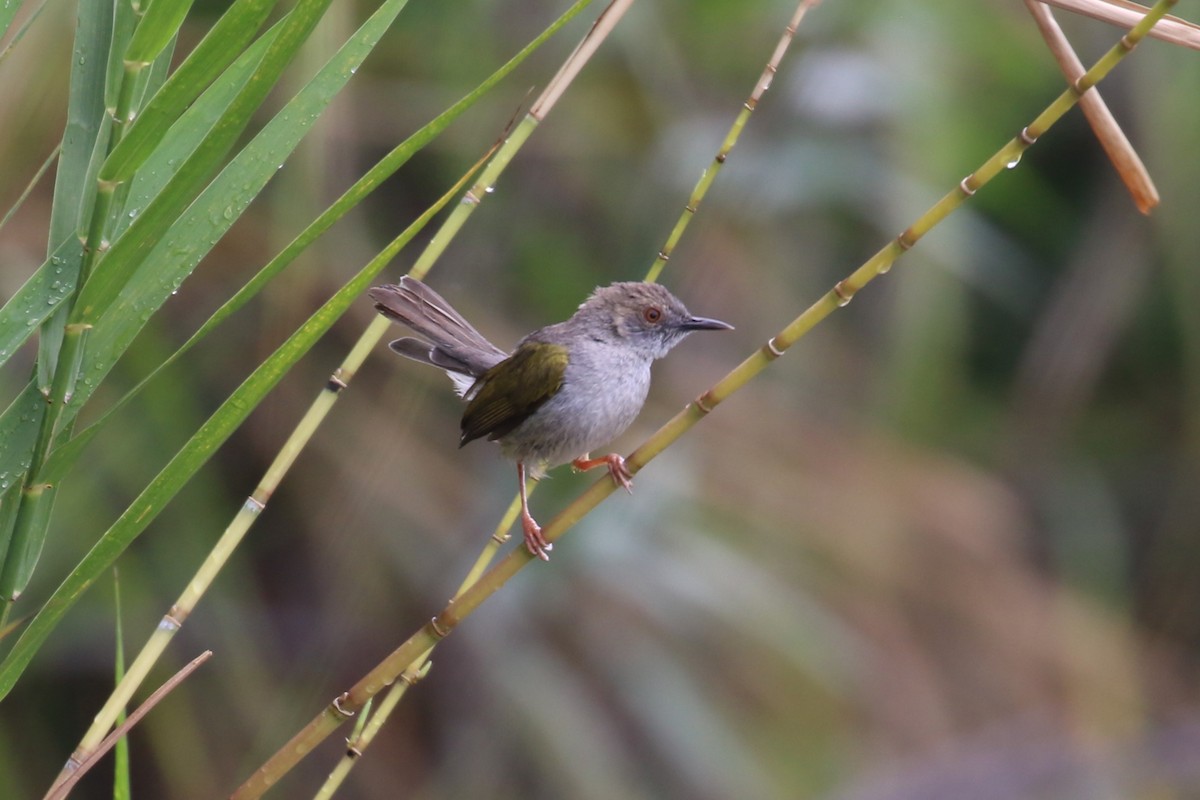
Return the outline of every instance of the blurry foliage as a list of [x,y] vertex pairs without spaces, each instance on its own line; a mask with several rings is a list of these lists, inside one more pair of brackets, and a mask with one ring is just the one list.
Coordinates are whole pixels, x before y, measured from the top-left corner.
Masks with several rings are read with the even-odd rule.
[[[1101,88],[1156,179],[1164,202],[1150,219],[1137,215],[1077,111],[879,281],[639,476],[634,497],[614,496],[562,543],[550,565],[524,573],[437,651],[431,676],[412,693],[340,796],[360,798],[418,797],[960,798],[1185,797],[1198,792],[1200,639],[1200,336],[1197,208],[1200,63],[1195,53],[1148,41]],[[443,376],[380,353],[364,369],[160,666],[159,680],[206,647],[217,656],[150,716],[131,738],[134,795],[191,799],[222,794],[447,598],[516,487],[493,447],[456,448],[458,407]],[[617,445],[627,450],[903,227],[1031,118],[1063,83],[1021,4],[826,2],[808,17],[793,51],[664,277],[693,310],[736,322],[736,334],[686,344],[662,365],[642,420]],[[448,252],[430,281],[501,346],[568,313],[593,285],[642,275],[773,46],[790,3],[675,2],[638,4]],[[589,22],[580,18],[315,247],[301,272],[281,280],[148,391],[100,437],[60,498],[53,539],[26,598],[43,599],[195,426],[306,315],[498,137],[531,85],[541,86]],[[139,339],[105,391],[126,389],[185,338],[234,287],[395,142],[464,93],[536,32],[562,4],[414,2],[290,164]],[[365,300],[308,356],[120,563],[127,646],[136,648],[186,581],[373,310]],[[0,715],[0,796],[33,797],[49,782],[108,692],[112,669],[111,588],[98,585],[46,645]],[[44,15],[0,66],[0,99],[12,124],[0,128],[0,185],[10,203],[61,132],[72,25],[62,9]],[[42,258],[49,179],[3,233],[0,294],[7,298]],[[1058,14],[1086,62],[1118,38],[1115,28]],[[339,750],[330,742],[277,792],[296,797],[320,782]],[[559,471],[532,501],[547,514],[591,479]],[[324,25],[349,31],[370,4],[335,3]],[[89,777],[76,796],[103,797],[107,765]],[[217,3],[197,6],[198,39]]]

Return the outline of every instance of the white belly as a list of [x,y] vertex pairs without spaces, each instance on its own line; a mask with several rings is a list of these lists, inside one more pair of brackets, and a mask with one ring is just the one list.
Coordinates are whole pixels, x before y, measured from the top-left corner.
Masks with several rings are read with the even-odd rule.
[[573,349],[561,390],[519,426],[499,441],[506,457],[523,462],[535,472],[565,463],[601,447],[624,432],[641,411],[649,388],[651,360],[601,345],[591,345]]

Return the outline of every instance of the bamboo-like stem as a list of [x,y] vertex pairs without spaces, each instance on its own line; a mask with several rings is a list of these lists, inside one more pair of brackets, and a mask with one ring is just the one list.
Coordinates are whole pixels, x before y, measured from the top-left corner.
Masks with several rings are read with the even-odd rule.
[[709,168],[703,171],[684,207],[683,211],[649,269],[644,280],[648,282],[656,282],[703,199],[737,142],[746,123],[775,76],[778,66],[791,43],[805,13],[820,0],[801,0],[752,91],[732,125]]
[[168,694],[212,656],[212,650],[206,650],[182,668],[154,692],[122,723],[105,738],[83,763],[64,781],[55,783],[45,795],[43,800],[64,800],[74,786],[99,760],[118,741]]
[[[1118,26],[1128,28],[1138,23],[1149,10],[1143,5],[1125,0],[1038,0],[1041,2]],[[1148,35],[1170,43],[1194,49],[1200,50],[1200,25],[1169,15],[1164,15]]]
[[[1137,207],[1145,215],[1159,204],[1159,194],[1146,168],[1098,91],[1084,93],[1080,100],[1080,107],[1121,179],[1132,196]],[[1084,72],[1084,67],[1054,17],[1050,8],[1037,0],[1025,0],[1025,5],[1033,17],[1059,66],[1069,82],[1075,82]]]
[[[278,485],[337,400],[341,390],[347,385],[389,326],[384,318],[377,317],[339,366],[279,452],[253,492],[246,500],[194,576],[130,665],[124,677],[108,698],[55,781],[55,785],[64,782],[92,753],[196,605],[213,582],[268,502]],[[481,162],[475,165],[446,193],[400,234],[363,269],[379,270],[437,213],[453,199],[480,166]]]
[[[1146,16],[1028,126],[898,236],[786,326],[706,392],[685,407],[625,459],[627,468],[636,473],[734,392],[739,390],[823,319],[846,304],[862,286],[889,270],[894,261],[933,227],[1006,167],[1015,167],[1022,153],[1072,107],[1084,91],[1098,83],[1139,43],[1176,0],[1159,0]],[[534,557],[524,548],[515,548],[474,584],[447,603],[445,607],[349,689],[339,696],[286,743],[231,796],[236,800],[260,797],[266,790],[343,723],[354,716],[374,696],[425,655]],[[543,528],[543,535],[551,544],[615,490],[615,483],[604,476],[589,487]]]
[[[710,168],[704,171],[685,206],[684,211],[652,265],[646,280],[652,282],[657,279],[695,212],[736,143],[750,115],[769,86],[786,52],[807,9],[816,4],[817,0],[801,0],[754,88],[734,122]],[[373,739],[415,679],[405,679],[406,675],[419,677],[428,670],[429,650],[402,673],[400,681],[394,683],[362,732],[357,736],[316,797],[331,797]],[[519,494],[513,500],[501,521],[456,593],[455,598],[476,582],[486,569],[504,542],[520,511]],[[557,97],[553,83],[531,109],[530,116],[544,115],[546,97]],[[615,21],[612,15],[606,15],[594,27],[591,35],[595,35],[602,20],[610,27]],[[590,52],[595,48],[585,51],[582,44],[575,53]],[[527,495],[537,486],[534,481],[529,487]],[[569,74],[565,66],[558,75]]]
[[[408,273],[419,279],[424,277],[444,246],[493,187],[496,181],[524,143],[554,106],[564,92],[632,4],[633,0],[611,0],[509,136],[481,175],[478,182],[465,195],[462,203],[449,218]],[[403,673],[417,677],[394,684],[372,715],[361,736],[356,737],[354,746],[349,747],[316,796],[331,797],[369,746],[409,687],[429,671],[431,647]],[[509,538],[508,532],[514,523],[520,508],[519,495],[513,501],[456,593],[460,594],[481,576],[500,548]],[[534,480],[527,488],[527,497],[537,485]]]
[[[431,647],[400,673],[398,681],[393,682],[387,694],[358,733],[347,740],[347,749],[313,800],[321,800],[332,797],[362,754],[371,744],[407,691],[427,674],[432,665],[429,659],[432,653]],[[509,538],[508,532],[515,523],[521,507],[519,494],[512,502],[466,577],[455,592],[455,599],[477,582],[495,557],[500,548]],[[529,481],[526,494],[530,495],[536,487],[537,480]],[[365,705],[363,715],[369,713]]]
[[337,765],[326,781],[314,796],[314,800],[330,800],[353,765],[354,760],[361,755],[358,745],[366,725],[373,701],[369,701],[365,706],[347,740],[347,754]]

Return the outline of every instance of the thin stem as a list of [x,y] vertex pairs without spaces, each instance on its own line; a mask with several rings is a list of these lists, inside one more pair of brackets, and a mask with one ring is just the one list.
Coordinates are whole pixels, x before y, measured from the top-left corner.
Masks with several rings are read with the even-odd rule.
[[[1080,107],[1109,158],[1142,213],[1147,215],[1159,202],[1159,194],[1146,168],[1098,91],[1084,93],[1080,100]],[[1068,82],[1078,81],[1085,69],[1047,5],[1035,0],[1024,0],[1026,5]]]
[[[1144,6],[1123,0],[1116,2],[1112,0],[1038,0],[1041,2],[1118,26],[1128,28],[1138,23],[1149,10]],[[1170,43],[1194,49],[1200,50],[1200,26],[1186,20],[1165,14],[1148,35]]]
[[43,800],[64,800],[74,786],[99,760],[118,741],[168,694],[212,656],[212,650],[206,650],[182,668],[147,698],[128,718],[100,743],[99,747],[66,779],[60,782],[56,782],[46,794]]
[[[392,683],[390,689],[360,732],[350,737],[346,751],[313,800],[320,800],[331,797],[372,742],[407,691],[427,674],[432,665],[429,659],[432,653],[432,647],[400,673],[399,680]],[[476,583],[486,570],[503,544],[510,538],[508,532],[515,523],[521,508],[519,494],[514,499],[466,577],[455,593],[455,599]],[[527,496],[533,493],[538,482],[533,479],[527,488]],[[367,715],[368,711],[365,705],[362,715]]]
[[[554,106],[563,93],[631,5],[634,0],[612,0],[599,16],[593,25],[500,148],[477,182],[464,196],[462,203],[448,219],[408,273],[414,277],[423,278],[449,241],[483,199],[492,192],[497,180],[527,139]],[[415,683],[415,679],[395,683],[375,712],[353,748],[349,748],[318,793],[317,797],[330,797],[345,778],[379,731],[408,688]],[[514,523],[520,508],[520,499],[516,497],[460,587],[458,593],[471,586],[486,569],[503,543],[508,540],[508,531]],[[429,668],[431,648],[408,668],[414,675],[423,676]],[[526,492],[527,496],[537,484],[535,480]]]
[[[891,264],[926,232],[1019,156],[1038,137],[1028,134],[1032,129],[1044,134],[1077,100],[1082,91],[1102,80],[1142,39],[1175,0],[1160,0],[1146,17],[1092,67],[1076,87],[1053,102],[1018,138],[1008,143],[898,237],[842,281],[710,389],[679,412],[625,460],[631,472],[637,472],[728,397],[741,388],[829,314],[848,303],[857,289],[890,269]],[[365,703],[425,655],[534,557],[524,548],[515,548],[505,557],[349,689],[333,701],[260,767],[232,796],[236,800],[260,797],[264,792],[330,734],[364,707]],[[547,541],[554,542],[616,489],[614,483],[605,476],[591,485],[542,530]]]
[[[699,205],[735,145],[746,122],[769,85],[807,9],[816,4],[817,0],[801,0],[764,70],[725,139],[711,167],[703,173],[686,204],[685,209],[651,267],[646,280],[653,283],[657,279]],[[329,797],[346,776],[380,729],[384,721],[414,682],[403,680],[404,675],[415,669],[428,670],[428,653],[401,673],[401,680],[393,684],[382,702],[371,718],[371,722],[347,752],[327,780],[318,797]],[[494,558],[500,547],[508,538],[508,533],[520,512],[520,499],[517,495],[455,595],[457,597],[476,582]],[[537,486],[534,480],[527,489],[527,496]],[[533,108],[542,108],[540,98]]]
[[25,201],[48,170],[57,160],[61,151],[61,142],[56,144],[52,151],[41,165],[14,203],[0,221],[0,229],[2,229],[22,206]]
[[769,87],[788,48],[794,39],[796,32],[807,10],[820,0],[801,0],[752,91],[738,114],[710,166],[702,173],[685,205],[684,210],[645,276],[645,282],[656,282],[680,239],[737,142],[745,125],[762,96]]

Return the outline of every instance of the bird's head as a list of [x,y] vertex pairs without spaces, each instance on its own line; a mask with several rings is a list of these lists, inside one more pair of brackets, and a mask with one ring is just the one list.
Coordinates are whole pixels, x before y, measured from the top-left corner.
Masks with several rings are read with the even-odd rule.
[[697,330],[732,330],[733,326],[718,320],[691,315],[681,301],[661,285],[641,282],[619,282],[597,289],[579,308],[571,321],[596,338],[619,343],[635,349],[651,358],[661,358],[690,333]]

